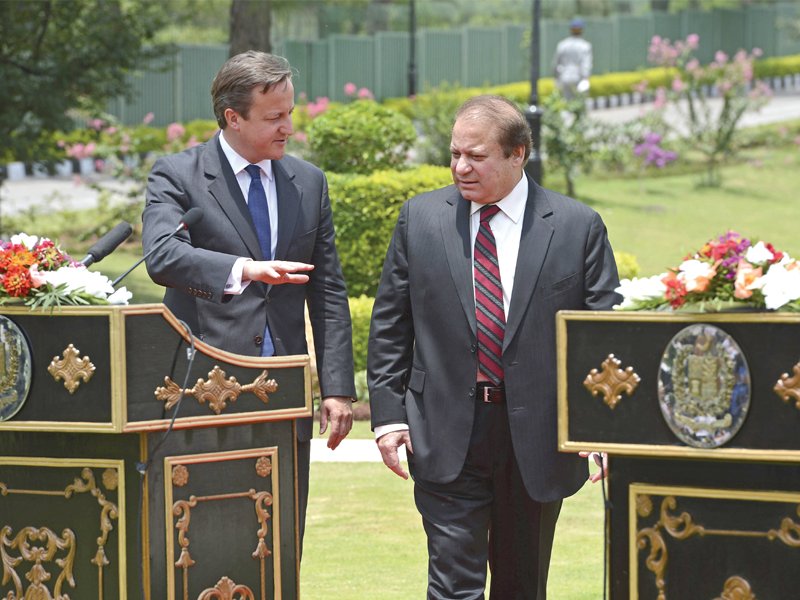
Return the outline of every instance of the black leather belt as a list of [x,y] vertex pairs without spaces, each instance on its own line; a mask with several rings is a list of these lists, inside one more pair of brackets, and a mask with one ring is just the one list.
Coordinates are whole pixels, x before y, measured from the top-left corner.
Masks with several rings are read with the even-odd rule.
[[505,403],[505,389],[503,385],[498,386],[494,386],[489,382],[478,382],[476,387],[478,398],[487,403]]

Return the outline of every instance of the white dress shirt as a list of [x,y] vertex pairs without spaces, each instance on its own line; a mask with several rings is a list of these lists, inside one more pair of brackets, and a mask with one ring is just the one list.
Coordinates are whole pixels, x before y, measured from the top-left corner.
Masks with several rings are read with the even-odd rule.
[[[523,175],[518,183],[508,195],[496,203],[501,210],[491,218],[490,225],[496,242],[503,295],[504,312],[507,320],[513,287],[521,237],[523,218],[528,195],[528,182],[527,177]],[[474,263],[474,246],[480,224],[480,210],[484,205],[471,201],[470,212],[470,232]],[[376,427],[374,431],[376,439],[390,432],[408,430],[408,425],[404,423],[395,423]],[[474,293],[474,269],[473,271],[473,295]]]
[[[274,257],[277,241],[277,222],[278,218],[277,193],[271,160],[264,160],[256,163],[261,169],[261,181],[266,193],[270,223],[271,235],[271,252]],[[251,178],[245,169],[250,163],[235,151],[226,140],[222,131],[219,137],[221,147],[235,175],[245,201],[247,202]],[[241,257],[234,264],[230,273],[224,290],[226,294],[241,294],[250,282],[242,280],[243,263],[251,259],[247,257]]]

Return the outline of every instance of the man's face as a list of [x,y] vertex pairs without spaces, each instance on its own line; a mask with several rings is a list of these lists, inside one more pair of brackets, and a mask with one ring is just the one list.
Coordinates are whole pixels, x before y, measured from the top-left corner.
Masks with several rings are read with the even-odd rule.
[[252,163],[267,159],[277,160],[283,157],[288,139],[293,133],[291,114],[294,108],[294,90],[291,81],[277,84],[264,94],[257,87],[252,90],[252,104],[246,119],[239,113],[229,108],[225,112],[229,128],[233,134],[229,142],[240,155]]
[[451,170],[454,182],[463,197],[467,200],[482,204],[488,204],[496,202],[508,195],[521,178],[524,155],[524,146],[519,147],[507,158],[497,140],[497,127],[487,120],[467,117],[457,120],[453,128],[451,142]]

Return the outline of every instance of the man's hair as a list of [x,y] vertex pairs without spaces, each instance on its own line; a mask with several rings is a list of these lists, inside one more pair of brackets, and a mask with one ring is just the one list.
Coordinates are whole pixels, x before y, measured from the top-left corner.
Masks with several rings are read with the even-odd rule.
[[464,118],[479,120],[497,126],[497,141],[501,147],[506,157],[510,157],[516,148],[524,146],[524,160],[527,161],[531,151],[532,143],[531,132],[524,115],[516,104],[504,97],[495,95],[479,95],[471,98],[462,104],[456,114],[455,121]]
[[221,129],[226,128],[225,110],[231,108],[247,120],[252,101],[252,90],[256,88],[265,93],[278,84],[290,81],[293,73],[287,60],[279,56],[252,50],[235,55],[226,61],[215,76],[211,88],[211,92],[215,117]]

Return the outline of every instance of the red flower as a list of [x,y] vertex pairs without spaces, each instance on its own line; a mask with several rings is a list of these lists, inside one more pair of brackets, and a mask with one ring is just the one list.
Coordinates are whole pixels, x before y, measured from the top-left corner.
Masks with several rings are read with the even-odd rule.
[[30,291],[33,283],[27,268],[19,265],[12,265],[6,272],[2,280],[2,285],[10,297],[26,297]]
[[673,308],[678,308],[686,302],[686,298],[687,290],[684,282],[678,279],[675,272],[669,271],[662,280],[666,287],[665,296]]
[[777,263],[781,261],[784,256],[784,253],[775,249],[771,243],[766,243],[765,245],[768,250],[773,254],[773,258],[770,262],[770,264]]

